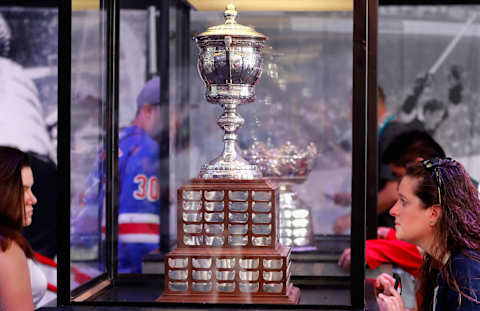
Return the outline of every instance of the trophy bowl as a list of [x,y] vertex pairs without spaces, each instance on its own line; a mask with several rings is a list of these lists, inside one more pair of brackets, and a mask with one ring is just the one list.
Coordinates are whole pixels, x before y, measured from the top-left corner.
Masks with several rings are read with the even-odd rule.
[[217,123],[224,131],[224,149],[221,155],[201,168],[199,178],[209,179],[214,178],[241,179],[253,179],[261,177],[261,173],[256,166],[249,163],[242,156],[237,146],[237,131],[243,125],[244,120],[236,111],[238,105],[254,102],[255,98],[255,85],[260,77],[263,65],[262,49],[267,36],[257,32],[250,27],[241,25],[236,22],[237,12],[234,6],[229,4],[224,14],[225,18],[225,24],[210,27],[204,32],[195,37],[199,52],[197,67],[200,75],[205,82],[206,90],[206,98],[208,102],[219,105],[225,110],[217,119]]
[[304,182],[313,168],[315,164],[318,153],[315,144],[311,143],[304,149],[299,148],[288,141],[283,145],[277,148],[270,147],[263,143],[257,141],[248,149],[244,151],[245,158],[259,167],[263,175],[275,183],[279,185],[280,195],[280,223],[279,228],[280,242],[286,246],[295,246],[294,250],[311,250],[314,248],[313,225],[311,211],[309,206],[299,198],[293,186]]

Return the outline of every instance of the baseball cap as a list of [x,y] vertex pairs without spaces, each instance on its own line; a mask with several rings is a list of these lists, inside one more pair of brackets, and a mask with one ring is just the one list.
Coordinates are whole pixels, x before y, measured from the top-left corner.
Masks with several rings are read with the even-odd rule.
[[137,108],[141,108],[143,105],[148,104],[157,105],[155,104],[160,104],[160,77],[156,77],[152,79],[146,82],[146,83],[142,89],[137,97]]

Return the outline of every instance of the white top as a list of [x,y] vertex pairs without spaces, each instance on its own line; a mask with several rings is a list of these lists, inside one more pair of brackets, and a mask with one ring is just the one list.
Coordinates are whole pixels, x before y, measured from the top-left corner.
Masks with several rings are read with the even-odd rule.
[[30,279],[32,290],[33,301],[35,308],[38,308],[38,304],[45,294],[47,290],[47,280],[44,274],[33,260],[28,258],[27,260],[28,268],[29,266]]
[[0,92],[1,96],[0,107],[0,145],[4,145],[16,147],[23,151],[31,151],[41,155],[52,155],[55,151],[50,139],[42,111],[37,88],[21,66],[6,58],[0,57]]

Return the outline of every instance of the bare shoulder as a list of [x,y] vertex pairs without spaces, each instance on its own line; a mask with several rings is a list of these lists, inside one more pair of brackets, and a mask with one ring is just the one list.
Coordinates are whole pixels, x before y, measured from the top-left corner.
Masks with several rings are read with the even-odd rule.
[[12,242],[8,248],[4,251],[0,251],[0,306],[2,310],[10,310],[14,311],[19,310],[33,310],[33,303],[28,266],[26,257],[23,251],[16,242]]
[[12,242],[9,246],[5,251],[0,251],[0,281],[5,278],[27,271],[28,269],[26,257],[23,251],[16,242]]

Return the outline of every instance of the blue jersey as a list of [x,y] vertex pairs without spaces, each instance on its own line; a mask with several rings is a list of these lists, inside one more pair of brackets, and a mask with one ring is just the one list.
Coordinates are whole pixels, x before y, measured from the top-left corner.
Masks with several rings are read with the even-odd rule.
[[[142,129],[136,126],[130,126],[121,130],[119,134],[119,156],[118,171],[119,175],[118,252],[118,268],[120,273],[141,273],[141,258],[157,247],[159,243],[160,207],[160,193],[159,176],[160,162],[159,145]],[[103,232],[105,220],[103,204],[105,195],[104,168],[104,153],[102,152],[96,168],[88,178],[85,190],[76,200],[76,204],[80,206],[81,211],[72,224],[72,244],[78,243],[87,246],[98,241],[98,231],[101,222]],[[96,240],[91,234],[97,232]]]

